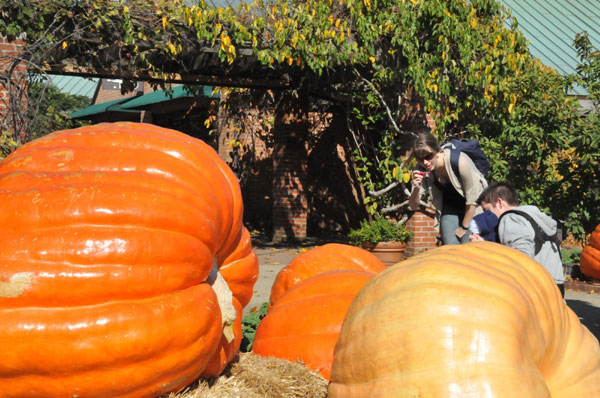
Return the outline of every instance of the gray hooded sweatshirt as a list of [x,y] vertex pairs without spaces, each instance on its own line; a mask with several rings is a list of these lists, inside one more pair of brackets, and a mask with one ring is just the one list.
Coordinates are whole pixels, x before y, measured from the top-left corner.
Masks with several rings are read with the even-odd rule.
[[[502,217],[498,226],[498,238],[501,244],[517,249],[535,260],[545,267],[554,279],[557,284],[564,284],[565,280],[562,262],[560,256],[560,248],[556,248],[554,244],[549,241],[544,243],[539,253],[535,256],[534,230],[529,221],[518,214],[510,213]],[[541,211],[536,206],[526,205],[516,207],[514,210],[522,211],[530,215],[537,223],[543,231],[549,235],[553,235],[557,230],[557,222],[553,219]]]

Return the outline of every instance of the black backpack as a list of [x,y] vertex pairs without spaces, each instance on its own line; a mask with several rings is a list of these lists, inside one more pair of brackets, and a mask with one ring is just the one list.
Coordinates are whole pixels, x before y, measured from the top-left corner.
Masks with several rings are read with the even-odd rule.
[[[528,220],[533,228],[535,234],[534,238],[535,250],[535,255],[537,255],[541,249],[544,243],[550,241],[554,244],[562,261],[561,245],[561,241],[558,236],[558,233],[554,233],[553,235],[548,235],[528,213],[521,211],[512,209],[505,212],[501,215],[498,221],[498,225],[500,224],[500,220],[507,214],[513,213],[521,216]],[[498,233],[496,236],[498,237]]]
[[489,161],[487,157],[480,147],[478,141],[473,139],[453,139],[443,146],[443,148],[450,148],[450,161],[452,169],[457,177],[460,178],[458,163],[460,152],[462,152],[469,156],[477,168],[485,178],[487,180],[489,172]]

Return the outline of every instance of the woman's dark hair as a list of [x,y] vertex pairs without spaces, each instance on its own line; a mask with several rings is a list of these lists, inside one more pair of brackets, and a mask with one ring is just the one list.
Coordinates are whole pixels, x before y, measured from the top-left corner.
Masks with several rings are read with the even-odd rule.
[[486,187],[477,200],[477,204],[480,205],[484,202],[486,203],[495,204],[498,198],[503,199],[508,205],[513,206],[517,206],[519,203],[519,199],[518,195],[512,186],[506,183],[494,183]]
[[427,132],[423,132],[416,138],[413,147],[413,153],[416,159],[422,159],[426,157],[431,153],[436,153],[440,151],[440,146],[436,138],[432,134]]

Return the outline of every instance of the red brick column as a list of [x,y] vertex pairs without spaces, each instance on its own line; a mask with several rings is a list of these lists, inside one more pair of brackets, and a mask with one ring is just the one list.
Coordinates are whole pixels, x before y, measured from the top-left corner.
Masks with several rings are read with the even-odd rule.
[[414,232],[414,237],[408,244],[405,252],[406,258],[415,255],[432,248],[436,247],[439,235],[438,231],[434,227],[434,221],[433,214],[429,212],[425,212],[417,211],[406,221],[406,228]]
[[273,241],[301,241],[307,237],[308,204],[304,189],[305,187],[304,180],[307,167],[307,150],[308,120],[306,108],[298,104],[298,98],[295,102],[290,99],[282,101],[283,106],[277,110],[274,128],[275,141],[273,155]]
[[[14,60],[19,57],[26,43],[24,40],[18,39],[11,41],[4,37],[0,36],[0,75],[4,78],[10,78],[12,84],[25,84],[26,65],[22,62],[12,69]],[[9,88],[6,84],[5,79],[0,79],[0,129],[15,132],[15,126],[18,131],[20,121],[14,119],[15,110],[11,109]],[[26,97],[22,95],[17,99],[22,109],[16,110],[16,114],[20,114],[25,111],[27,104]],[[13,137],[19,142],[25,137]]]

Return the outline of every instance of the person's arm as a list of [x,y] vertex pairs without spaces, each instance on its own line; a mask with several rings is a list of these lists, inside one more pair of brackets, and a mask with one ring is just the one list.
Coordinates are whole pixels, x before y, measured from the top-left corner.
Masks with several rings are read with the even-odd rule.
[[409,210],[415,211],[419,209],[422,192],[422,186],[424,175],[417,172],[413,172],[412,179],[412,189],[411,193],[409,197]]
[[462,238],[467,231],[470,223],[474,216],[476,211],[477,205],[466,205],[465,208],[465,214],[462,220],[462,226],[467,227],[463,229],[460,225],[458,229],[457,229],[455,233],[458,238]]
[[[467,155],[461,153],[459,157],[459,165],[458,170],[460,175],[458,176],[465,199],[465,213],[461,225],[465,227],[468,227],[476,212],[477,206],[476,202],[483,188],[480,183],[480,174],[473,162]],[[460,227],[456,231],[456,236],[460,239],[468,231]]]

